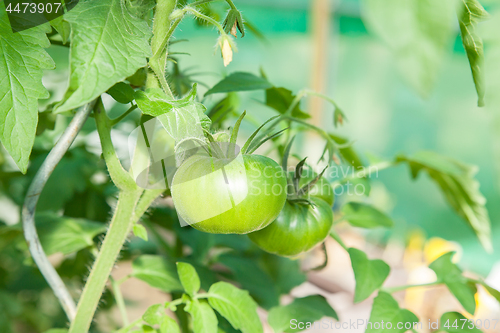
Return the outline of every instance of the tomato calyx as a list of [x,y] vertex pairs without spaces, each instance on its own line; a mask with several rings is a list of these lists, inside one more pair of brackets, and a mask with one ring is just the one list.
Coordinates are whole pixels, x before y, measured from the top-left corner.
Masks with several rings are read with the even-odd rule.
[[287,184],[288,182],[287,191],[287,200],[292,203],[305,204],[315,206],[315,205],[312,201],[308,199],[307,194],[321,178],[328,167],[325,167],[320,174],[319,174],[309,182],[301,187],[299,187],[300,181],[302,177],[302,173],[306,162],[307,157],[301,160],[296,166],[294,171],[291,176],[287,171],[287,166],[289,154],[290,154],[291,146],[295,138],[295,135],[290,141],[285,150],[282,162],[282,167],[284,171],[287,175]]
[[271,117],[255,130],[242,147],[240,151],[237,150],[236,142],[241,122],[246,115],[246,111],[244,111],[236,122],[230,136],[226,133],[221,133],[215,138],[211,133],[204,129],[204,133],[209,143],[209,147],[208,152],[210,156],[223,159],[234,159],[239,153],[249,155],[253,153],[266,142],[279,136],[285,131],[289,129],[288,127],[277,132],[271,135],[266,135],[264,138],[260,137],[256,139],[257,135],[263,127],[271,121],[281,116]]

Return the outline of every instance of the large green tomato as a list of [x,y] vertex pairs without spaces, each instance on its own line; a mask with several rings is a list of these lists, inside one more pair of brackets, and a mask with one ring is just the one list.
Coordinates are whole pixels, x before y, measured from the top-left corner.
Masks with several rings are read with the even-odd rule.
[[327,237],[332,226],[333,220],[333,213],[330,205],[323,200],[316,197],[310,197],[309,199],[313,205],[288,201],[275,221],[264,229],[248,234],[249,238],[257,245],[265,251],[282,256],[292,257],[308,251],[321,242]]
[[172,183],[172,196],[176,210],[181,218],[187,223],[198,230],[210,233],[227,234],[244,234],[264,228],[276,219],[283,207],[287,198],[286,188],[287,184],[285,174],[277,163],[271,159],[260,155],[240,155],[233,160],[213,158],[209,156],[193,156],[186,160],[175,173]]

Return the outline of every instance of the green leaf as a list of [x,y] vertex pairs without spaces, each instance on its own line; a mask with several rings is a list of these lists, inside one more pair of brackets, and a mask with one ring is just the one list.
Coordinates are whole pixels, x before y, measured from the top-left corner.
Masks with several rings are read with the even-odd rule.
[[223,122],[226,118],[232,114],[237,112],[240,104],[240,101],[237,93],[234,92],[226,94],[228,95],[219,101],[212,107],[208,113],[208,115],[212,121],[213,125],[218,124]]
[[146,228],[143,225],[139,224],[135,224],[133,227],[133,232],[135,236],[140,238],[144,240],[144,241],[148,241],[148,236]]
[[[374,300],[371,313],[365,333],[402,333],[408,331],[404,326],[414,328],[417,324],[419,320],[413,313],[408,310],[400,308],[397,302],[390,294],[380,291]],[[398,323],[399,325],[402,328],[398,328]],[[382,320],[385,325],[382,325]],[[378,328],[375,327],[379,324]]]
[[387,227],[393,227],[393,222],[387,215],[370,205],[364,203],[354,202],[349,202],[342,207],[343,219],[347,220],[351,225],[358,227],[366,228]]
[[257,312],[257,305],[254,300],[250,297],[248,292],[240,289],[226,282],[217,282],[211,286],[208,292],[210,296],[208,300],[210,305],[224,317],[228,320],[235,329],[239,329],[244,333],[260,333],[264,331]]
[[461,217],[465,219],[476,234],[484,248],[488,251],[492,251],[490,220],[485,206],[486,200],[479,190],[479,183],[474,177],[477,171],[477,167],[464,164],[451,158],[445,157],[433,152],[427,151],[421,151],[410,157],[402,156],[398,156],[396,162],[405,162],[409,165],[413,178],[416,178],[422,170],[426,171],[433,180],[437,183],[449,204]]
[[478,106],[484,106],[484,98],[485,92],[483,70],[484,57],[483,42],[476,32],[476,28],[478,23],[484,20],[489,16],[478,0],[461,0],[460,11],[458,16],[462,42],[468,58],[471,70],[478,97]]
[[388,276],[390,272],[390,268],[388,264],[383,261],[378,259],[374,260],[369,260],[367,256],[363,251],[353,248],[349,248],[348,251],[351,261],[355,277],[356,284],[354,302],[357,303],[364,300],[370,296],[373,292],[381,287]]
[[448,252],[434,261],[429,266],[436,274],[438,281],[443,282],[468,313],[474,314],[476,306],[475,297],[474,297],[477,290],[474,282],[470,281],[462,275],[462,272],[459,267],[452,262],[452,258],[455,253],[453,252]]
[[82,1],[64,16],[71,25],[70,72],[69,87],[63,100],[54,112],[61,112],[73,109],[91,101],[106,91],[116,83],[125,79],[147,64],[146,58],[151,56],[151,49],[148,42],[151,32],[146,21],[133,16],[123,4],[123,0],[93,0],[89,1]]
[[54,328],[52,329],[48,329],[50,330],[43,332],[46,333],[68,333],[68,329],[60,328]]
[[205,301],[194,300],[189,302],[185,309],[191,315],[192,319],[193,329],[194,333],[217,333],[218,327],[218,321],[215,313],[211,307]]
[[324,297],[320,295],[314,295],[301,298],[297,298],[290,304],[273,308],[269,311],[268,318],[269,323],[276,333],[287,332],[298,332],[304,329],[294,328],[292,324],[296,319],[296,323],[314,322],[324,317],[330,317],[338,320],[338,317],[334,309],[332,308]]
[[[288,110],[294,100],[296,96],[289,90],[285,88],[281,87],[273,87],[266,90],[266,105],[274,109],[280,113],[283,114]],[[293,109],[291,115],[296,118],[305,119],[310,118],[310,115],[302,111],[298,103]]]
[[172,318],[168,316],[164,316],[162,321],[160,325],[159,333],[180,333],[180,329],[176,321]]
[[179,278],[182,285],[184,289],[190,296],[194,296],[200,289],[200,280],[198,275],[195,269],[191,264],[183,262],[177,262],[177,269]]
[[90,246],[94,245],[93,238],[98,235],[106,231],[106,225],[96,222],[81,219],[77,219],[57,216],[52,214],[44,213],[39,213],[36,217],[36,224],[39,237],[45,252],[48,255],[59,252],[66,254],[73,253]]
[[63,43],[66,44],[70,36],[71,31],[69,22],[67,22],[64,18],[64,16],[60,16],[50,21],[50,24],[60,35]]
[[147,283],[151,286],[166,292],[178,291],[182,291],[183,289],[178,277],[176,267],[174,263],[160,256],[150,255],[142,255],[134,260],[132,266],[133,270],[131,275]]
[[[349,146],[344,148],[340,148],[339,150],[340,154],[345,162],[350,165],[354,167],[355,169],[363,167],[364,165],[360,158],[358,154],[351,145]],[[338,136],[334,134],[329,134],[330,137],[338,144],[342,145],[348,143],[348,140],[342,137]]]
[[164,304],[154,304],[156,305],[151,305],[145,312],[142,317],[143,320],[147,323],[151,325],[156,325],[161,323],[165,314],[165,308]]
[[107,93],[113,97],[116,101],[123,104],[127,104],[133,101],[135,92],[133,88],[130,85],[123,82],[119,82],[107,90]]
[[44,49],[50,46],[46,33],[52,30],[47,23],[24,31],[13,33],[10,26],[7,13],[4,8],[5,2],[1,1],[0,7],[0,56],[0,141],[12,157],[21,172],[26,173],[29,158],[34,142],[37,125],[38,113],[38,99],[48,98],[49,94],[42,83],[43,70],[55,68],[54,62]]
[[392,50],[396,58],[399,69],[408,82],[423,96],[427,96],[435,83],[442,59],[451,41],[453,30],[454,2],[447,0],[438,1],[432,0],[388,0],[384,1],[374,0],[364,0],[364,19],[369,29],[379,35]]
[[218,261],[229,268],[233,272],[235,281],[237,281],[244,289],[248,290],[253,299],[261,306],[266,309],[279,305],[279,293],[272,279],[258,264],[254,259],[231,254],[226,254],[219,257]]
[[481,333],[482,331],[475,326],[475,322],[468,319],[461,314],[457,312],[447,312],[442,315],[440,321],[439,320],[441,330],[446,332],[453,333]]
[[216,93],[225,93],[237,91],[242,91],[261,90],[270,88],[273,85],[265,79],[246,72],[236,72],[229,75],[220,81],[205,93],[205,96]]

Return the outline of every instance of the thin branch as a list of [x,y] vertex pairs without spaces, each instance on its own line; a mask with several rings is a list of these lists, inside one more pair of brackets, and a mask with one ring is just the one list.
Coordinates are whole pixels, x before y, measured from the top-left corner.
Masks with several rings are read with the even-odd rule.
[[36,229],[34,217],[38,200],[43,189],[50,176],[68,149],[83,126],[94,106],[95,100],[79,109],[70,123],[58,141],[52,149],[36,174],[28,190],[22,210],[22,215],[24,234],[33,258],[45,279],[54,292],[66,314],[70,322],[74,319],[76,311],[75,303],[64,283],[54,268],[49,261],[41,245]]

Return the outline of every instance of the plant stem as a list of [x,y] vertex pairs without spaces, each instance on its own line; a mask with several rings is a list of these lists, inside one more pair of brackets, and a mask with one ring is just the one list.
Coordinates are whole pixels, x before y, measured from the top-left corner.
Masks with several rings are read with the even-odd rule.
[[176,26],[172,29],[170,17],[176,6],[177,2],[176,0],[158,0],[155,9],[153,24],[153,36],[151,41],[151,45],[153,56],[150,60],[149,64],[155,75],[148,74],[146,85],[147,88],[158,86],[159,81],[166,94],[173,98],[172,92],[165,78],[165,72],[167,57],[167,43],[162,43],[168,34],[167,42]]
[[121,292],[119,283],[111,277],[110,276],[110,280],[112,287],[112,289],[115,299],[117,305],[122,318],[122,326],[126,326],[129,325],[128,314],[127,316],[126,308],[123,296]]
[[117,124],[125,118],[138,107],[137,104],[135,104],[133,105],[121,115],[115,118],[110,120],[111,126],[113,126]]
[[97,258],[94,264],[85,286],[77,307],[77,312],[75,318],[70,327],[69,333],[87,333],[106,283],[120,251],[127,237],[134,222],[133,216],[136,205],[143,190],[134,189],[120,192],[117,206],[109,228]]
[[378,176],[378,171],[386,169],[395,166],[395,163],[392,161],[385,161],[383,162],[382,162],[365,167],[360,170],[352,175],[344,178],[340,180],[337,180],[331,183],[331,186],[334,188],[350,180],[362,178],[369,176],[373,173],[376,172]]
[[22,216],[24,235],[28,245],[31,254],[37,266],[54,293],[70,321],[74,318],[76,311],[76,306],[74,301],[64,283],[48,259],[41,245],[37,232],[35,224],[35,213],[38,200],[43,189],[50,176],[62,158],[69,148],[86,121],[93,108],[95,101],[92,101],[79,109],[70,123],[60,138],[50,152],[37,172],[33,180],[28,189],[22,210]]
[[438,281],[436,281],[434,282],[421,284],[407,285],[400,286],[389,288],[383,288],[382,290],[388,293],[393,293],[407,289],[411,288],[420,287],[427,287],[439,285],[442,282]]
[[104,160],[105,160],[108,171],[113,182],[120,190],[129,190],[136,189],[137,186],[128,172],[122,166],[116,154],[111,138],[111,124],[110,120],[107,116],[101,99],[99,97],[94,110],[97,129],[100,138]]

